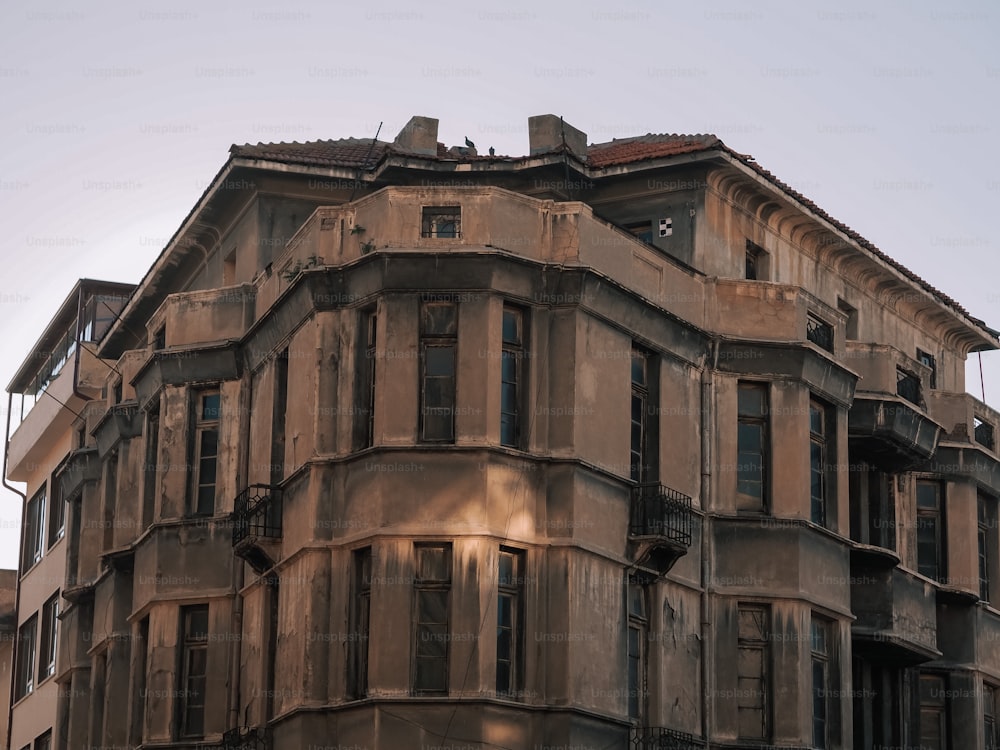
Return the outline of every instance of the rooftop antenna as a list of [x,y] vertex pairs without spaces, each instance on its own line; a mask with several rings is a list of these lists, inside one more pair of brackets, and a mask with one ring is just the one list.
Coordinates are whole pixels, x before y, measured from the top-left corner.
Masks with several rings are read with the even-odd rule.
[[378,128],[363,162],[358,171],[358,175],[355,181],[351,196],[349,200],[353,202],[361,180],[361,176],[363,172],[367,167],[371,154],[377,142],[378,136],[384,121],[380,121]]

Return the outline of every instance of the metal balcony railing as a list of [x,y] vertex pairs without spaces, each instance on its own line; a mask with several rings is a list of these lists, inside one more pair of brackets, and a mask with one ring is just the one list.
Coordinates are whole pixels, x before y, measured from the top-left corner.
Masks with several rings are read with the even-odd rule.
[[249,486],[238,495],[234,502],[234,510],[232,516],[232,541],[234,546],[248,537],[280,538],[282,533],[282,497],[280,488],[262,484],[255,484]]
[[920,405],[920,379],[914,374],[897,367],[897,385],[896,389],[897,395],[918,406]]
[[974,420],[974,440],[989,450],[994,450],[995,445],[994,436],[994,429],[993,425],[976,417]]
[[658,536],[683,546],[690,546],[691,542],[693,520],[690,497],[657,483],[636,484],[633,488],[629,532],[633,536]]
[[834,349],[834,331],[831,325],[810,315],[807,318],[807,328],[806,332],[808,340],[827,351],[832,353]]
[[248,728],[244,727],[227,730],[223,735],[221,750],[270,750],[271,746],[270,735],[268,729],[264,727]]
[[630,734],[630,750],[699,750],[704,747],[704,743],[690,734],[662,727],[633,727]]

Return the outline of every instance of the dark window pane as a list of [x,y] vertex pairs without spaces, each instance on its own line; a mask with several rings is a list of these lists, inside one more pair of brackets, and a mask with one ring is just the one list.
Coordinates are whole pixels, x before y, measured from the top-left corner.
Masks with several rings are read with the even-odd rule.
[[425,351],[426,373],[429,376],[450,376],[454,375],[455,369],[455,355],[454,348],[450,346],[428,346]]
[[201,419],[205,421],[215,420],[219,419],[220,413],[221,396],[217,393],[202,395],[201,402]]
[[516,344],[520,344],[521,340],[520,323],[520,314],[510,309],[503,310],[502,339],[504,343]]

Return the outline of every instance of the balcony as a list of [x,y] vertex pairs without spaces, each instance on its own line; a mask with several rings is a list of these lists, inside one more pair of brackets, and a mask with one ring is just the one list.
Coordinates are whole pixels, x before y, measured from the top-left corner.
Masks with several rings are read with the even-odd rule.
[[832,353],[834,350],[834,328],[829,324],[812,315],[807,315],[806,336],[807,340],[825,350]]
[[704,742],[690,734],[662,727],[633,727],[630,731],[629,750],[696,750],[704,747]]
[[246,488],[234,501],[234,510],[231,516],[232,526],[232,541],[235,553],[244,559],[257,573],[262,573],[273,567],[276,561],[279,541],[282,535],[282,494],[279,488],[261,484],[254,484]]
[[220,750],[271,750],[271,739],[269,730],[265,727],[255,728],[238,728],[227,730],[223,735]]
[[86,482],[98,481],[101,475],[101,464],[96,448],[81,448],[73,451],[57,477],[60,487],[61,496],[66,499],[72,499],[81,489]]
[[654,569],[662,576],[687,552],[692,540],[693,515],[690,497],[657,483],[648,483],[632,486],[629,525],[629,535],[636,562]]
[[851,575],[851,608],[856,618],[851,627],[855,653],[883,661],[903,665],[911,665],[940,657],[937,642],[937,618],[935,586],[898,568],[887,568],[871,565],[852,556]]

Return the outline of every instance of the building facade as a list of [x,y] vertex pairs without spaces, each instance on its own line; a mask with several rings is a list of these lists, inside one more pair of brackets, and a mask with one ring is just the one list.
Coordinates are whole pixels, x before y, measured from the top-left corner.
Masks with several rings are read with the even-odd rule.
[[[999,414],[964,392],[967,354],[998,347],[997,333],[770,174],[712,136],[644,136],[588,146],[585,134],[549,114],[529,120],[529,156],[501,157],[437,143],[437,120],[415,116],[392,143],[358,139],[233,147],[227,163],[94,345],[91,390],[47,431],[19,427],[9,441],[8,477],[29,483],[29,498],[53,475],[67,520],[59,595],[54,747],[275,748],[970,748],[996,748],[1000,657]],[[19,624],[47,601],[42,590],[19,608]],[[34,381],[18,378],[9,391],[34,398]]]

